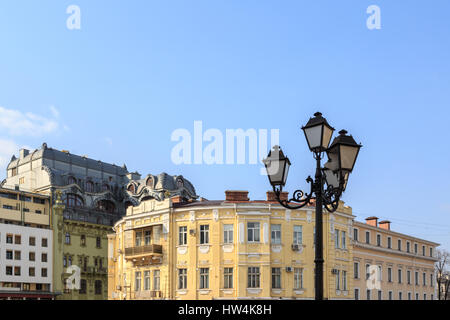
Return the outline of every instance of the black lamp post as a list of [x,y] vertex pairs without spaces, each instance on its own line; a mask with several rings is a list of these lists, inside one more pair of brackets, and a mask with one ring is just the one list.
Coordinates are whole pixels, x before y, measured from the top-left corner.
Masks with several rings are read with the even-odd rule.
[[[316,171],[314,180],[309,176],[306,181],[312,186],[309,194],[297,189],[289,200],[281,200],[280,195],[286,183],[290,165],[290,161],[284,154],[279,146],[274,146],[267,158],[263,160],[267,171],[269,180],[278,201],[283,207],[295,210],[310,204],[314,198],[316,206],[316,225],[315,290],[315,300],[323,300],[323,222],[322,218],[323,206],[329,212],[334,212],[338,209],[340,198],[346,188],[349,176],[353,170],[361,145],[356,143],[352,136],[347,135],[347,131],[343,130],[339,132],[339,136],[335,138],[331,145],[329,146],[334,130],[319,111],[308,122],[306,126],[302,127],[310,150],[316,161]],[[321,162],[325,152],[328,157],[328,161],[322,169]]]

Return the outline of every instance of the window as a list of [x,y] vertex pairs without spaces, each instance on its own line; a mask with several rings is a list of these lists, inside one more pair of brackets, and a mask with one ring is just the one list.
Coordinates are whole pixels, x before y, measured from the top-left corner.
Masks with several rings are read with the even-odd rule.
[[433,257],[433,248],[431,248],[429,249],[430,257]]
[[34,267],[30,267],[29,270],[29,276],[31,277],[35,277],[35,268]]
[[85,279],[81,279],[80,282],[80,288],[79,293],[82,294],[86,294],[87,290],[87,281]]
[[248,242],[259,242],[260,240],[260,223],[258,222],[248,222],[247,227]]
[[378,290],[378,300],[382,300],[382,291],[380,290]]
[[102,295],[102,281],[100,280],[96,280],[94,285],[95,287],[95,295]]
[[70,245],[71,243],[71,237],[70,233],[66,233],[65,236],[65,244],[66,244]]
[[359,279],[359,264],[360,263],[356,262],[354,264],[354,277],[355,279]]
[[412,296],[411,292],[408,292],[408,300],[412,300]]
[[153,287],[154,291],[159,291],[160,289],[160,270],[155,270],[153,273]]
[[423,298],[424,296],[424,301],[427,300],[427,294],[425,292],[424,294]]
[[74,208],[83,207],[83,201],[81,197],[75,194],[68,194],[67,197],[67,206],[70,207]]
[[114,202],[106,200],[102,200],[97,203],[97,210],[109,213],[114,213],[115,211],[115,206]]
[[200,289],[209,289],[209,268],[200,268]]
[[402,282],[402,270],[400,269],[398,269],[398,283],[401,284]]
[[272,268],[272,289],[281,289],[281,268]]
[[74,177],[70,176],[68,179],[68,183],[69,185],[72,184],[76,184],[76,179]]
[[224,268],[224,289],[232,289],[233,287],[233,268]]
[[366,300],[371,300],[371,290],[367,289],[366,296]]
[[348,290],[347,285],[347,271],[342,271],[342,289],[343,291],[347,291]]
[[48,241],[47,238],[42,238],[41,243],[41,247],[45,247],[45,249],[48,245]]
[[33,197],[33,202],[39,204],[45,204],[45,199]]
[[419,295],[420,294],[416,293],[416,298],[415,296],[416,300],[419,300]]
[[398,293],[399,299],[400,300],[402,300],[402,292],[400,292]]
[[435,295],[431,294],[431,298],[429,299],[434,300],[434,296]]
[[359,289],[357,288],[355,288],[354,291],[355,300],[359,300]]
[[366,243],[369,244],[370,244],[370,232],[368,231],[366,231]]
[[340,281],[340,270],[337,270],[336,277],[336,290],[341,290]]
[[248,288],[260,288],[260,268],[258,267],[249,267],[248,270]]
[[101,237],[96,237],[96,248],[101,248]]
[[6,260],[13,260],[13,251],[6,251]]
[[418,244],[414,244],[414,253],[417,254],[418,254]]
[[370,277],[370,265],[368,264],[366,264],[366,279],[367,281]]
[[46,253],[42,253],[41,258],[41,262],[47,262],[48,258],[47,254]]
[[146,230],[144,233],[144,242],[146,246],[150,245],[151,243],[151,230]]
[[399,238],[398,243],[398,250],[401,251],[402,249],[402,242]]
[[377,234],[377,246],[381,246],[381,235],[379,234]]
[[391,300],[393,300],[393,292],[391,291],[389,291],[388,295],[388,299]]
[[353,237],[355,241],[359,241],[359,236],[358,238],[359,234],[358,229],[354,228],[356,229],[353,229]]
[[140,247],[142,244],[142,233],[140,232],[136,232],[135,235],[135,247]]
[[410,253],[410,244],[409,240],[406,244],[406,249],[407,253]]
[[339,248],[339,230],[335,229],[335,248]]
[[271,225],[271,243],[274,244],[281,244],[281,225],[277,224],[275,225]]
[[341,243],[342,249],[346,249],[346,233],[345,231],[341,231]]
[[426,273],[423,273],[423,286],[426,286]]
[[407,284],[410,285],[411,283],[411,273],[408,269],[407,274]]
[[293,240],[293,244],[301,245],[302,243],[302,226],[294,225]]
[[381,282],[382,280],[382,266],[380,265],[378,265],[378,278],[377,280]]
[[13,274],[13,268],[10,266],[6,266],[6,270],[5,272],[7,276],[12,276]]
[[301,268],[294,268],[294,289],[298,290],[303,289],[303,269]]
[[94,191],[94,185],[92,181],[87,181],[85,187],[86,185],[86,192],[93,193]]
[[392,282],[392,268],[389,267],[388,270],[388,282]]
[[47,277],[47,268],[42,268],[41,271],[41,276],[43,277]]
[[35,261],[35,252],[29,252],[29,261]]
[[426,254],[426,247],[424,246],[422,246],[422,255],[425,256]]
[[14,266],[14,275],[16,276],[20,276],[21,274],[21,268],[16,266],[15,268]]
[[150,271],[145,271],[144,274],[144,289],[145,291],[149,291],[150,289]]
[[29,237],[29,244],[30,246],[34,246],[36,245],[36,241],[35,237]]
[[67,266],[67,256],[63,256],[63,267],[66,268]]
[[15,251],[14,254],[14,260],[21,260],[21,251]]
[[388,249],[391,249],[392,247],[392,239],[393,238],[389,237],[387,239],[387,245]]
[[9,244],[13,244],[13,235],[7,235],[6,238],[6,243]]
[[179,229],[179,245],[182,246],[187,245],[187,226],[180,226]]
[[26,202],[31,202],[32,198],[28,196],[20,195],[19,198],[19,200]]
[[179,278],[178,285],[178,289],[186,289],[187,287],[187,269],[179,269],[178,272],[178,280]]
[[415,275],[415,285],[419,285],[419,274],[416,270]]
[[224,243],[227,244],[232,244],[233,242],[233,225],[231,224],[228,224],[224,225]]
[[68,256],[68,266],[72,266],[72,256]]
[[209,225],[201,225],[200,228],[200,244],[209,244]]
[[141,291],[141,272],[135,272],[135,290],[136,292]]
[[17,244],[21,244],[21,236],[19,235],[15,235],[14,239],[16,240],[14,242],[17,246]]
[[85,235],[81,235],[80,238],[80,245],[82,246],[86,246],[86,237]]

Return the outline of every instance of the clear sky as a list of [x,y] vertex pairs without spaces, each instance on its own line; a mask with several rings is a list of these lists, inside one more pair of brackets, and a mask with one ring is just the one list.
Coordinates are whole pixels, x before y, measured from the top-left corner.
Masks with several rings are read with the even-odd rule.
[[[372,215],[391,220],[393,230],[439,242],[450,251],[450,132],[448,126],[450,114],[450,2],[446,0],[422,1],[275,1],[271,0],[111,1],[2,0],[0,5],[0,171],[3,178],[5,165],[20,146],[39,148],[44,141],[51,147],[121,165],[125,163],[130,171],[156,174],[163,172],[183,175],[195,185],[198,194],[209,199],[223,199],[226,189],[250,190],[250,199],[264,199],[269,186],[267,179],[259,174],[260,165],[175,165],[171,160],[172,132],[181,127],[193,132],[194,120],[202,120],[204,129],[280,129],[280,144],[292,162],[287,190],[306,186],[304,179],[313,172],[314,163],[300,128],[319,109],[336,129],[345,128],[364,145],[343,200],[352,207],[359,222]],[[66,8],[74,3],[81,9],[81,30],[68,30]],[[375,4],[381,8],[381,30],[368,30],[366,8]]]

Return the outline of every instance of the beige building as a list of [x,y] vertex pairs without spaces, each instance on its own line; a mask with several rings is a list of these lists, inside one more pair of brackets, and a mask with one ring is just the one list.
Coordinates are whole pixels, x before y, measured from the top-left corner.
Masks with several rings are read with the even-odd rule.
[[[228,299],[314,299],[314,228],[315,218],[313,205],[300,210],[287,210],[276,202],[272,193],[268,193],[268,200],[249,201],[247,191],[227,191],[225,200],[215,201],[186,199],[180,196],[159,200],[146,197],[136,206],[128,207],[126,216],[114,226],[115,233],[109,236],[108,271],[108,297],[113,300],[166,299],[195,300]],[[325,213],[324,217],[325,299],[353,299],[352,283],[353,254],[350,240],[353,218],[350,208],[342,204],[334,214]],[[142,182],[129,189],[132,194],[148,183]]]
[[437,300],[437,289],[434,265],[437,260],[435,256],[435,250],[439,244],[392,231],[390,221],[380,221],[375,217],[368,217],[365,223],[355,222],[353,226],[353,258],[354,262],[352,278],[353,278],[355,299],[368,300]]

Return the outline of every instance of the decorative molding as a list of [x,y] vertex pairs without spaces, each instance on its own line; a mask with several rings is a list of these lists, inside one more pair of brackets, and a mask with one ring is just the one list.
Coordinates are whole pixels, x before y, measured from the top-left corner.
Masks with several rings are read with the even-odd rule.
[[208,245],[200,245],[199,248],[200,253],[205,254],[207,254],[210,250],[210,246]]
[[234,248],[234,245],[230,244],[224,244],[222,247],[224,253],[229,253],[233,252]]
[[183,255],[185,255],[188,251],[188,247],[186,246],[181,246],[177,248],[177,250],[178,254]]
[[219,219],[219,211],[217,210],[213,210],[213,217],[215,222],[217,222]]
[[276,253],[280,253],[282,249],[282,245],[272,245],[271,248],[272,252]]
[[285,212],[285,220],[288,222],[292,221],[291,220],[291,210],[287,209]]

